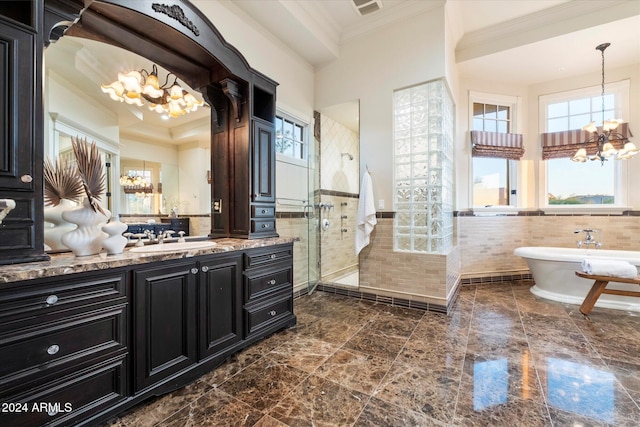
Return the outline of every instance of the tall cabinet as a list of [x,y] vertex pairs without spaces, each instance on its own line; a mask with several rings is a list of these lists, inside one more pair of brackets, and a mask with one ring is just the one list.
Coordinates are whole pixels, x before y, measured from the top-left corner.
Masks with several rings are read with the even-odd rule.
[[252,81],[246,82],[227,78],[220,82],[221,88],[209,88],[207,93],[209,102],[216,111],[212,116],[214,134],[212,140],[212,237],[227,237],[252,238],[277,237],[275,214],[275,96],[277,83],[254,71],[250,77]]
[[43,46],[41,33],[43,10],[41,1],[4,1],[0,6],[0,69],[3,75],[3,83],[0,87],[0,199],[10,199],[15,201],[16,206],[0,224],[0,264],[44,260],[48,259],[43,248],[43,232],[42,143],[43,139],[42,120],[42,80],[41,76]]

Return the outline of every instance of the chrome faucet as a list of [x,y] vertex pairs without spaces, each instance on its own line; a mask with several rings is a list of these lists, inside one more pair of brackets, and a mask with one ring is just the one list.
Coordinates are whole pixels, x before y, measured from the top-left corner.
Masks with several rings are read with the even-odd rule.
[[175,233],[173,230],[165,230],[165,231],[160,233],[157,237],[157,240],[158,244],[163,244],[165,238],[171,238],[171,235]]
[[600,249],[603,243],[595,238],[594,234],[599,232],[599,230],[593,229],[585,229],[581,230],[579,229],[574,231],[574,234],[585,232],[585,236],[584,240],[575,242],[578,248],[584,246],[588,249],[590,245],[593,245],[595,249]]

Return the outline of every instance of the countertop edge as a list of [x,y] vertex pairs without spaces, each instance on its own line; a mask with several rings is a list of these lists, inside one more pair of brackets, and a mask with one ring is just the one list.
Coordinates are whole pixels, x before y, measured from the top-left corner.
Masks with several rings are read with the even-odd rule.
[[260,239],[237,239],[227,238],[210,240],[217,244],[213,247],[172,252],[139,253],[131,252],[128,247],[122,254],[110,255],[103,252],[96,255],[77,257],[69,252],[65,253],[51,254],[50,261],[44,261],[19,264],[3,265],[0,271],[0,285],[24,281],[78,273],[96,271],[171,260],[189,258],[210,254],[223,253],[290,243],[299,240],[295,238],[276,237]]

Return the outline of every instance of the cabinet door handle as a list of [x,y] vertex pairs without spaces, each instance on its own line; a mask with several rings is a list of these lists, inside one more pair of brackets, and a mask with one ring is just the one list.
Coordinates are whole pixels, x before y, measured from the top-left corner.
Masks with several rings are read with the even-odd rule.
[[271,312],[269,313],[272,317],[276,315],[278,313],[274,310],[271,310],[273,311],[269,311]]
[[207,266],[202,266],[201,271],[206,273],[207,272],[209,271],[209,267]]
[[196,267],[192,268],[190,269],[192,270],[190,270],[192,274],[197,274],[198,272],[198,268],[194,268]]
[[49,296],[46,299],[46,303],[48,306],[56,304],[58,301],[58,299],[57,295],[54,294]]
[[270,285],[274,285],[276,284],[276,280],[274,279],[270,280],[267,283]]
[[55,345],[52,345],[47,348],[47,352],[49,355],[53,355],[59,352],[60,348],[59,346],[54,344]]

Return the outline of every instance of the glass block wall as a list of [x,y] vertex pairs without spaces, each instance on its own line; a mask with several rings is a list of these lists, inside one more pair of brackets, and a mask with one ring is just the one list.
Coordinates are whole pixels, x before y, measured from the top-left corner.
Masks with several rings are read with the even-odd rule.
[[399,251],[434,253],[447,253],[453,246],[453,102],[444,80],[440,79],[415,86],[394,91],[394,185],[395,199],[394,250]]

